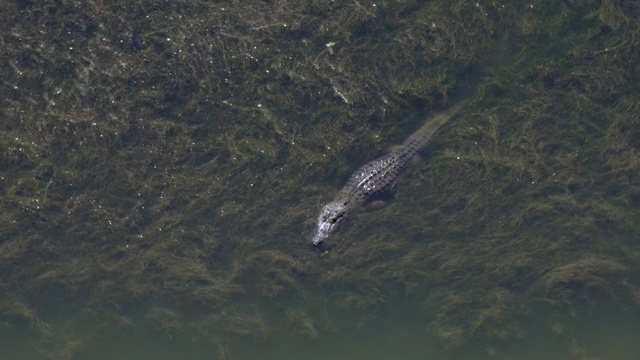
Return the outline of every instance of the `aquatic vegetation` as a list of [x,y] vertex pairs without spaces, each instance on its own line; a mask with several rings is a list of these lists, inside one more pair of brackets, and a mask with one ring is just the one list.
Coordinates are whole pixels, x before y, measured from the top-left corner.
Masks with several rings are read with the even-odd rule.
[[[172,339],[198,339],[216,346],[221,357],[231,357],[230,346],[239,336],[266,342],[283,335],[315,341],[342,328],[363,329],[399,303],[412,308],[421,325],[413,336],[436,339],[452,353],[476,341],[486,344],[488,356],[511,356],[500,345],[512,339],[527,341],[531,314],[542,317],[548,332],[569,337],[574,353],[584,353],[571,320],[607,301],[634,315],[640,304],[640,250],[636,241],[640,208],[640,104],[637,87],[640,6],[632,2],[565,1],[552,3],[439,1],[377,2],[265,2],[141,1],[119,3],[63,1],[4,1],[0,6],[0,249],[0,312],[5,332],[25,327],[42,356],[66,360],[87,352],[101,335],[146,327]],[[385,208],[361,215],[338,234],[333,251],[317,254],[307,244],[317,210],[358,166],[376,157],[381,149],[400,142],[428,118],[463,96],[471,99],[464,115],[442,129],[394,187],[394,201]]]

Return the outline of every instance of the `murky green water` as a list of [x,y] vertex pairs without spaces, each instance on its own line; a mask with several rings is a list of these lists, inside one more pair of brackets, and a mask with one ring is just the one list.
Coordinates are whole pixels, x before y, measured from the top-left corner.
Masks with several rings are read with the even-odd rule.
[[[494,2],[438,1],[418,2],[204,2],[200,1],[62,2],[11,1],[0,4],[0,295],[0,357],[16,359],[301,359],[634,359],[640,357],[640,251],[638,218],[640,206],[640,93],[637,82],[640,43],[639,6],[629,2]],[[464,97],[470,103],[436,135],[394,187],[386,207],[353,216],[331,241],[328,252],[316,252],[308,242],[317,213],[358,167],[401,141],[427,119]]]

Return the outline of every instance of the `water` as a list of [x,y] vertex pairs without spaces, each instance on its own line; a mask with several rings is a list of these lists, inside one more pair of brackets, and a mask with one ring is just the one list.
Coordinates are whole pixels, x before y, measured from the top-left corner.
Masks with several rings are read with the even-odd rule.
[[[638,357],[640,285],[637,280],[640,146],[638,89],[634,82],[637,42],[639,8],[634,4],[469,4],[463,1],[334,5],[257,4],[242,6],[186,2],[135,4],[121,8],[95,3],[9,3],[0,5],[1,70],[0,182],[0,357],[16,359],[256,359],[355,359],[621,359]],[[460,117],[439,132],[395,184],[387,207],[359,214],[337,233],[329,253],[316,253],[308,242],[318,208],[332,197],[353,171],[424,123],[424,118],[445,108],[462,95],[471,101]]]

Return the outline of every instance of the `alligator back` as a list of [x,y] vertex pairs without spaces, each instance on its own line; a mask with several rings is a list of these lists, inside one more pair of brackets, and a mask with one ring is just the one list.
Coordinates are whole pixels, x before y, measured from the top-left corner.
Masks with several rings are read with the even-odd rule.
[[340,225],[347,217],[375,195],[389,188],[400,175],[409,161],[420,149],[426,145],[436,131],[461,109],[467,100],[458,103],[446,111],[435,116],[409,137],[398,149],[375,160],[369,162],[359,168],[349,179],[345,185],[338,193],[332,202],[324,206],[318,218],[312,241],[313,245],[320,245],[337,230]]

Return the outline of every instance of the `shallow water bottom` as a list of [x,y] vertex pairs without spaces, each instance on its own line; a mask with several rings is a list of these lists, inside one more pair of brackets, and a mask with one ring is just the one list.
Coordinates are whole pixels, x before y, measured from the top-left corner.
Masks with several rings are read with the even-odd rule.
[[[270,334],[267,339],[244,336],[229,340],[224,358],[240,360],[251,359],[271,360],[294,359],[333,359],[337,360],[368,359],[515,359],[529,360],[546,359],[552,360],[585,359],[595,360],[624,359],[636,359],[640,357],[640,316],[636,313],[623,312],[611,304],[602,304],[586,316],[576,316],[563,319],[561,327],[550,327],[548,317],[543,314],[535,314],[524,320],[522,326],[526,334],[526,338],[490,344],[482,339],[471,341],[456,349],[447,351],[436,339],[427,334],[427,325],[421,323],[410,308],[399,306],[388,311],[359,329],[355,326],[338,330],[325,330],[315,339],[293,335],[284,328]],[[5,359],[132,359],[168,359],[222,359],[218,346],[209,342],[175,334],[171,335],[152,329],[138,326],[132,329],[102,332],[101,336],[89,336],[88,340],[80,342],[73,355],[60,353],[44,355],[36,350],[40,343],[29,336],[33,333],[28,329],[12,329],[7,325],[2,329],[0,358]]]

